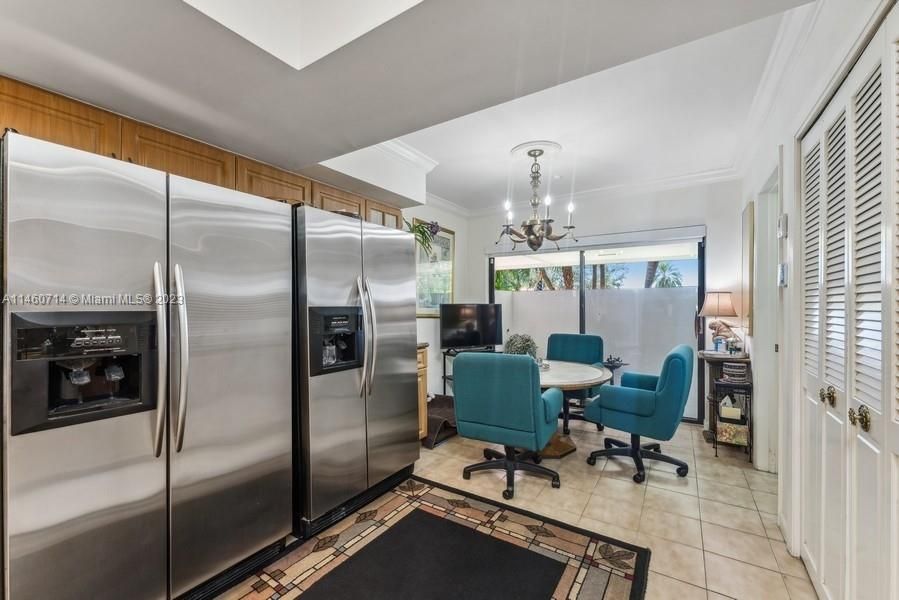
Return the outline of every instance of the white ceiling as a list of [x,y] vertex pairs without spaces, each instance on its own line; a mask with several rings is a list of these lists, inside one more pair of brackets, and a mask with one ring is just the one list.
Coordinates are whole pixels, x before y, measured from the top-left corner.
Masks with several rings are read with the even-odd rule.
[[[427,191],[475,213],[499,209],[510,194],[514,205],[520,206],[530,197],[528,156],[510,157],[510,148],[524,141],[546,139],[561,143],[563,150],[543,161],[544,184],[541,193],[551,193],[559,211],[569,195],[600,189],[699,176],[727,176],[733,169],[755,97],[783,15],[774,15],[597,73],[401,137],[403,141],[439,162],[437,167],[428,174]],[[525,214],[521,208],[516,209],[516,218]]]
[[182,0],[259,47],[296,69],[301,69],[336,50],[422,1],[418,0],[379,0],[375,2],[360,2],[354,0],[230,0]]
[[[635,3],[618,0],[425,0],[299,71],[180,0],[2,0],[1,5],[0,72],[288,169],[297,169],[605,69],[802,4],[808,0],[641,0]],[[356,2],[341,3],[346,14],[332,17],[337,23],[354,9]]]

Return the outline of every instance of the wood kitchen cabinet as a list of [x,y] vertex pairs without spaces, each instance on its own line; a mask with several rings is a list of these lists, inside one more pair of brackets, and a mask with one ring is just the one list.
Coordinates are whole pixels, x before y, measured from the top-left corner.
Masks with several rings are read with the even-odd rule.
[[324,210],[363,217],[364,212],[365,198],[361,196],[322,184],[315,182],[313,185],[313,205]]
[[236,190],[292,204],[301,203],[308,205],[312,203],[312,181],[296,174],[278,169],[243,157],[237,157],[237,173]]
[[122,155],[125,160],[138,164],[188,178],[228,188],[235,189],[236,155],[212,146],[154,127],[129,120],[124,120],[122,126]]
[[121,118],[114,114],[77,101],[0,76],[0,132],[10,128],[24,135],[103,155],[117,158],[121,156]]
[[350,214],[358,216],[366,221],[399,229],[403,228],[402,214],[400,209],[348,192],[322,184],[313,182],[313,205],[324,210],[345,214]]
[[419,439],[425,438],[428,433],[427,379],[427,347],[420,347],[417,351],[418,400],[419,428]]
[[370,222],[399,229],[403,228],[402,212],[398,208],[349,192],[310,180],[304,177],[150,125],[131,120],[95,107],[0,75],[0,133],[11,128],[21,134],[127,161],[188,178],[292,204],[302,203],[334,212],[355,215]]
[[397,229],[402,229],[403,225],[402,216],[400,209],[368,199],[366,199],[365,206],[365,220],[374,223]]

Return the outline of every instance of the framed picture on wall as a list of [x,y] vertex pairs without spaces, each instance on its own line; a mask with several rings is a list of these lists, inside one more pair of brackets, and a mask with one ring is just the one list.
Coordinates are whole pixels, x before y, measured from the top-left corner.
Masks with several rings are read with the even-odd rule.
[[753,308],[752,304],[753,298],[755,245],[754,226],[755,221],[754,212],[754,202],[750,201],[743,210],[742,217],[742,248],[741,303],[740,313],[742,314],[747,335],[753,335]]
[[[420,245],[416,243],[417,314],[418,317],[423,317],[438,318],[440,304],[453,302],[455,243],[455,232],[441,226],[432,241],[430,251],[426,252]],[[416,224],[424,222],[418,219],[414,219]]]

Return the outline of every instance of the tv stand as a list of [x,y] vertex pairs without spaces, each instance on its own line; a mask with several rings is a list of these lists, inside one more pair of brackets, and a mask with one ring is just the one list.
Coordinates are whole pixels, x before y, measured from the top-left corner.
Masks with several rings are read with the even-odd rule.
[[443,394],[447,396],[447,382],[452,386],[453,376],[447,374],[447,359],[455,357],[462,353],[471,352],[485,352],[492,353],[496,352],[495,346],[485,346],[481,347],[449,348],[443,350],[443,373],[442,377],[443,383]]

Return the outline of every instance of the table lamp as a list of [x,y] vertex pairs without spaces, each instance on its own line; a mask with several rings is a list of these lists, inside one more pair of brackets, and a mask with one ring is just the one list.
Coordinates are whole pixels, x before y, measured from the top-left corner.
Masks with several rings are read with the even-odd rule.
[[[702,307],[699,313],[699,317],[738,317],[733,304],[732,297],[732,293],[727,291],[712,291],[706,293]],[[709,323],[709,328],[714,332],[713,339],[716,351],[718,350],[718,340],[722,339],[729,340],[734,340],[733,346],[729,349],[736,351],[736,345],[735,341],[739,341],[739,337],[733,330],[733,325],[723,320],[716,320]]]

